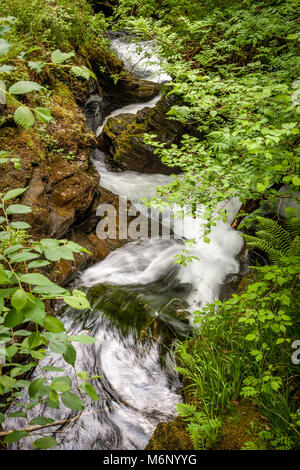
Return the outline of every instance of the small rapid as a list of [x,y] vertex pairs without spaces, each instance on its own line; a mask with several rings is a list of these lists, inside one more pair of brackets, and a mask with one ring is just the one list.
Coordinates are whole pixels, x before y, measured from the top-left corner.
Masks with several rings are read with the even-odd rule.
[[[99,401],[88,400],[87,406],[78,420],[71,421],[49,432],[59,443],[59,449],[97,449],[102,450],[143,449],[160,421],[170,421],[176,417],[176,405],[182,401],[180,380],[175,370],[174,339],[184,339],[191,330],[192,312],[217,299],[226,277],[240,273],[240,264],[238,257],[243,245],[242,238],[229,226],[240,206],[239,200],[228,201],[228,211],[231,215],[227,222],[218,221],[210,235],[211,243],[204,243],[202,225],[204,208],[200,206],[197,219],[188,215],[180,222],[170,218],[168,211],[160,215],[154,211],[151,217],[157,217],[162,225],[167,225],[178,237],[168,238],[143,238],[129,242],[124,246],[112,252],[102,261],[80,273],[73,283],[86,291],[92,310],[79,311],[57,304],[57,313],[64,323],[69,335],[87,334],[96,337],[97,343],[90,345],[74,344],[77,352],[76,371],[86,371],[92,376],[99,376],[91,382],[99,395]],[[100,176],[102,187],[131,201],[141,211],[145,210],[143,199],[149,199],[155,195],[156,187],[171,182],[171,177],[160,174],[143,174],[131,171],[113,172],[105,162],[105,154],[96,150],[92,156],[92,161]],[[171,79],[161,68],[160,62],[154,54],[149,65],[150,43],[143,44],[143,53],[136,44],[113,38],[111,42],[112,47],[123,60],[126,67],[141,78],[162,83]],[[30,419],[42,415],[53,419],[68,420],[77,414],[61,404],[60,409],[46,408],[39,404],[30,411]],[[76,382],[75,370],[57,354],[50,352],[32,375],[32,379],[39,377],[41,368],[53,365],[66,369],[64,373]],[[186,266],[174,265],[174,258],[184,247],[184,241],[191,238],[196,240],[190,254],[196,258]],[[107,119],[125,112],[134,113],[146,106],[156,106],[159,96],[149,103],[129,105],[111,113],[97,132],[97,136],[101,133]],[[13,445],[14,449],[31,449],[31,442],[27,438]],[[11,418],[10,427],[26,425],[20,418],[15,422]],[[50,380],[54,373],[45,372],[46,380]]]

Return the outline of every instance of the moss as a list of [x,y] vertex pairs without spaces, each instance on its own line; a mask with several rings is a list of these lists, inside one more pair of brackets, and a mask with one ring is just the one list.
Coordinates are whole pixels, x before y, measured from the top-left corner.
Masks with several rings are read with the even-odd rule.
[[159,423],[148,444],[145,449],[148,450],[193,450],[194,448],[192,443],[186,430],[186,424],[181,418],[177,417],[174,421],[167,423]]
[[218,450],[238,450],[242,449],[247,441],[255,440],[256,436],[254,429],[263,426],[267,426],[265,418],[260,415],[258,408],[248,401],[243,401],[241,402],[235,402],[231,404],[231,410],[227,415],[223,417],[222,422],[221,433],[222,437],[216,448]]

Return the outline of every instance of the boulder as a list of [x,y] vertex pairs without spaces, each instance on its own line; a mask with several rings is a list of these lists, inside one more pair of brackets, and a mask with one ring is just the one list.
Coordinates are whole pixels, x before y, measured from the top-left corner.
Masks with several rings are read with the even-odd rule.
[[158,103],[155,108],[145,108],[139,111],[136,115],[130,114],[122,114],[115,117],[109,118],[99,138],[99,146],[107,155],[110,162],[124,170],[138,171],[145,173],[154,173],[171,174],[180,172],[180,169],[172,168],[167,166],[161,162],[160,158],[153,153],[153,148],[149,145],[144,143],[143,135],[147,133],[158,135],[158,140],[165,143],[169,146],[180,142],[184,127],[180,122],[168,119],[166,112],[170,109],[173,99],[163,97]]

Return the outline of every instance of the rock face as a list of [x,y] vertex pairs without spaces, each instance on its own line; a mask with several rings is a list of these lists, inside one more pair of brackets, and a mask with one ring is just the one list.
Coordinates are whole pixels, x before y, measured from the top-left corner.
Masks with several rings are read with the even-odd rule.
[[168,98],[162,98],[158,103],[155,108],[144,108],[135,115],[129,114],[122,114],[115,117],[109,118],[99,139],[99,146],[107,155],[110,161],[124,170],[138,171],[145,173],[157,173],[170,174],[179,172],[179,169],[170,168],[162,163],[158,156],[154,155],[152,147],[144,143],[143,136],[146,133],[157,134],[159,141],[164,142],[168,145],[175,143],[179,143],[183,130],[183,125],[176,121],[169,120],[166,115],[172,103],[172,99]]
[[89,59],[91,66],[97,75],[99,84],[101,88],[101,93],[95,83],[92,85],[91,94],[83,108],[84,113],[87,119],[87,124],[90,129],[94,131],[103,123],[105,117],[113,111],[129,104],[133,103],[146,102],[157,96],[161,88],[161,85],[134,77],[131,73],[125,70],[123,62],[110,51],[99,49],[91,52]]

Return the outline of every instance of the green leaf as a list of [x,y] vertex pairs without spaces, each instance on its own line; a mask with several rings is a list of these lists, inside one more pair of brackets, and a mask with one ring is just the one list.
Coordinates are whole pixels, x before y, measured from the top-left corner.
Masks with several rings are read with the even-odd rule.
[[52,121],[53,120],[54,120],[53,116],[51,114],[50,109],[38,107],[34,109],[34,110],[37,116],[40,120],[43,123],[47,123]]
[[248,334],[245,339],[247,341],[251,341],[255,340],[256,336],[255,334]]
[[60,64],[75,56],[75,52],[73,51],[72,51],[68,53],[64,53],[58,49],[52,52],[51,57],[52,62],[59,64]]
[[26,305],[27,301],[27,296],[26,292],[22,289],[18,289],[13,295],[11,299],[11,303],[13,307],[17,310],[20,310]]
[[0,424],[2,424],[4,422],[5,418],[4,414],[2,413],[0,413]]
[[40,91],[43,87],[39,84],[35,82],[29,81],[18,81],[9,88],[9,93],[15,95],[21,94],[25,94],[34,91]]
[[64,369],[58,367],[52,366],[46,366],[42,369],[45,371],[60,372],[64,372]]
[[17,67],[8,65],[3,65],[1,66],[0,67],[0,73],[8,73],[12,72],[12,71],[17,69]]
[[22,274],[19,276],[21,281],[26,283],[41,286],[52,286],[53,284],[47,277],[41,274],[37,273],[32,273],[30,274]]
[[72,341],[79,342],[85,344],[92,344],[96,342],[97,340],[96,338],[89,336],[83,335],[80,335],[76,336],[72,336],[71,339]]
[[11,47],[11,44],[7,41],[6,40],[1,38],[0,41],[0,57],[8,53]]
[[64,331],[65,331],[65,329],[63,323],[57,318],[52,316],[46,315],[46,316],[44,320],[43,325],[45,328],[47,330],[54,333],[58,333]]
[[26,229],[31,228],[31,225],[26,222],[25,222],[19,221],[21,222],[11,222],[10,227],[11,225],[11,228],[19,230],[23,230]]
[[23,312],[13,309],[9,311],[5,317],[4,322],[4,326],[8,328],[13,328],[24,321],[24,316]]
[[99,400],[98,399],[98,396],[96,391],[93,386],[89,383],[82,383],[80,386],[81,390],[82,388],[88,396],[95,401]]
[[67,345],[68,344],[57,341],[51,341],[49,346],[51,351],[58,354],[62,354],[66,352],[67,348]]
[[38,62],[33,61],[29,61],[28,64],[29,68],[39,74],[40,73],[43,71],[45,64],[45,62],[38,61]]
[[43,325],[43,322],[46,315],[45,308],[45,306],[41,299],[37,298],[30,294],[27,294],[27,302],[25,306],[22,311],[26,320],[29,320],[39,324]]
[[45,425],[53,423],[54,421],[53,419],[42,416],[39,416],[31,420],[29,424],[32,425]]
[[33,126],[35,120],[34,116],[29,108],[25,106],[21,106],[16,109],[16,110],[14,114],[14,121],[20,126],[24,128],[28,131],[29,128]]
[[83,78],[87,80],[89,80],[89,79],[91,75],[90,70],[85,67],[73,66],[71,69],[71,71],[75,76]]
[[64,300],[67,304],[76,309],[82,309],[91,308],[88,300],[83,292],[78,290],[73,290],[72,296],[64,296]]
[[61,396],[62,401],[66,407],[75,411],[79,411],[84,409],[84,405],[80,397],[77,395],[73,393],[68,391],[69,392],[64,392]]
[[18,253],[11,256],[10,261],[12,263],[18,263],[35,259],[39,257],[40,257],[40,255],[32,252],[21,252],[23,253]]
[[27,214],[31,212],[32,212],[32,208],[28,206],[17,204],[12,204],[14,205],[10,205],[6,210],[7,214]]
[[36,447],[42,450],[48,449],[58,445],[58,442],[52,437],[48,436],[37,439],[38,440],[34,441],[35,448]]
[[43,378],[37,378],[39,379],[35,379],[29,386],[28,390],[30,398],[34,399],[44,387],[44,383],[45,379]]
[[48,261],[44,260],[35,260],[37,261],[33,261],[28,264],[28,268],[31,269],[38,268],[46,266],[50,264]]
[[2,201],[6,201],[10,199],[15,198],[19,196],[25,192],[28,188],[26,187],[24,188],[17,188],[9,191],[5,193],[5,194],[2,199],[4,200]]
[[69,343],[67,343],[66,346],[66,350],[63,354],[63,358],[64,358],[66,362],[73,366],[75,365],[76,359],[76,351],[74,347]]
[[298,176],[294,176],[292,179],[292,181],[293,185],[298,186],[300,186],[300,177]]
[[70,378],[68,377],[57,377],[52,380],[52,382],[50,388],[53,390],[61,392],[65,392],[71,390],[72,386],[72,382]]
[[13,431],[5,437],[3,441],[6,444],[10,444],[14,442],[16,442],[25,437],[28,436],[28,432],[24,431]]
[[21,417],[26,418],[26,416],[25,412],[21,411],[17,411],[12,413],[11,414],[10,412],[9,417],[14,418],[16,418]]

